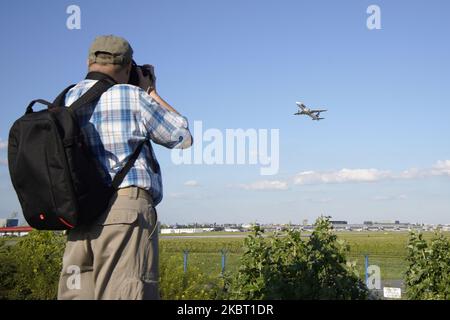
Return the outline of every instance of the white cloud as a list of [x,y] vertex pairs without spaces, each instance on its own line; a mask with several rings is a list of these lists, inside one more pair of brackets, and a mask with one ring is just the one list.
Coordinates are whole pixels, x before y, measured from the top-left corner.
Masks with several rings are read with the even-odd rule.
[[375,169],[343,169],[338,171],[324,172],[307,171],[301,172],[294,176],[293,183],[297,185],[314,184],[347,183],[372,182],[376,182],[385,180],[410,179],[426,178],[436,176],[450,176],[450,160],[446,160],[444,161],[438,161],[432,168],[424,169],[420,169],[414,168],[403,171],[399,173]]
[[445,175],[450,176],[450,160],[447,160],[443,161],[438,161],[433,167],[431,171],[432,175],[438,175],[436,176]]
[[297,174],[290,179],[271,181],[264,180],[255,182],[250,184],[244,184],[237,186],[246,190],[287,190],[291,184],[296,185],[331,184],[354,183],[373,183],[388,180],[405,180],[434,177],[439,176],[450,176],[450,160],[444,161],[439,161],[430,168],[424,169],[413,168],[399,172],[394,172],[385,170],[381,170],[373,168],[369,169],[349,169],[345,168],[340,170],[324,172],[314,171],[304,171]]
[[8,165],[8,161],[5,159],[0,159],[0,165],[8,166],[6,165]]
[[394,179],[410,179],[425,178],[430,176],[430,170],[428,169],[421,169],[413,168],[404,171],[398,174],[393,174],[391,178]]
[[243,184],[239,185],[239,188],[247,190],[255,190],[259,191],[264,190],[287,190],[288,188],[288,182],[284,181],[275,180],[273,181],[266,180],[262,181],[258,181],[250,184]]
[[196,187],[200,186],[199,182],[195,180],[190,180],[188,181],[187,181],[183,184],[186,186],[192,187]]
[[294,178],[294,184],[298,185],[311,184],[323,184],[336,183],[359,182],[373,182],[388,178],[390,176],[390,172],[386,171],[382,171],[375,169],[343,169],[338,171],[332,172],[323,172],[307,171],[298,173]]

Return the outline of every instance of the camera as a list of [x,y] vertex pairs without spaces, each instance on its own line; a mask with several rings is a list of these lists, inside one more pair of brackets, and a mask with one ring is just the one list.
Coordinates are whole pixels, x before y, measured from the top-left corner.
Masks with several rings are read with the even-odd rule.
[[138,72],[138,68],[140,68],[142,72],[144,77],[150,77],[153,85],[155,81],[153,70],[153,68],[149,65],[143,65],[139,66],[133,59],[132,63],[132,67],[130,72],[130,76],[128,84],[138,86],[140,85],[139,77]]

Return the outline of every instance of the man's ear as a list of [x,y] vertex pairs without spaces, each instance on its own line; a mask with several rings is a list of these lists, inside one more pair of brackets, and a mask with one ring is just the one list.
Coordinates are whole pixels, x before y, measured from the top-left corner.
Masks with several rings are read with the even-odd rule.
[[132,67],[132,63],[131,61],[128,65],[127,70],[127,74],[128,76],[131,72]]

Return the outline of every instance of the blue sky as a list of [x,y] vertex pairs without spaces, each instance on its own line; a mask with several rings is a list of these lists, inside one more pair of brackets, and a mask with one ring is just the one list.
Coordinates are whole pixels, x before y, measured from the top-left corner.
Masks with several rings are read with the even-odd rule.
[[[319,1],[194,0],[190,1],[1,1],[0,30],[2,36],[0,94],[2,104],[0,122],[0,217],[7,217],[11,211],[21,211],[9,179],[5,143],[12,122],[22,115],[28,102],[35,98],[51,99],[66,86],[82,79],[86,71],[87,48],[97,35],[116,34],[127,38],[133,46],[137,62],[155,64],[160,94],[193,122],[202,120],[204,129],[280,129],[280,170],[276,176],[261,176],[256,165],[174,165],[170,159],[170,151],[157,146],[156,150],[163,172],[165,197],[158,209],[163,222],[300,222],[324,214],[351,221],[398,219],[403,221],[431,223],[450,223],[450,105],[450,45],[448,40],[450,3],[446,1],[377,1],[373,0]],[[296,111],[295,101],[302,101],[313,107],[327,107],[326,120],[317,123],[292,114]],[[367,7],[376,3],[381,9],[382,30],[370,30],[366,27]],[[66,7],[75,4],[81,8],[81,30],[68,30]]]

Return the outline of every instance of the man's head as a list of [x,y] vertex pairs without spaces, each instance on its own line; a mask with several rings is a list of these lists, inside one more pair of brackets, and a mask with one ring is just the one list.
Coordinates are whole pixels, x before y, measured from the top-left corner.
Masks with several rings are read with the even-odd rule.
[[133,50],[127,40],[113,35],[109,35],[107,36],[100,36],[95,39],[90,48],[88,60],[89,72],[93,72],[93,71],[105,73],[113,78],[119,83],[128,83],[131,69],[133,54]]

